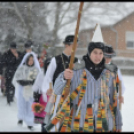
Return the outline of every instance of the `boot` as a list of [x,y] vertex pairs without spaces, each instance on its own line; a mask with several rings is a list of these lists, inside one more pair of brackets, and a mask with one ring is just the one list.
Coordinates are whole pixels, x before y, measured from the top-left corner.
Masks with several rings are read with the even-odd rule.
[[11,102],[14,102],[14,98],[12,96],[11,98]]
[[11,105],[10,101],[7,101],[7,104],[10,105]]
[[47,132],[45,128],[45,125],[47,124],[43,123],[41,125],[41,132]]
[[9,92],[9,99],[11,102],[15,101],[13,100],[14,96],[14,92],[15,91],[11,90]]
[[34,127],[32,126],[27,126],[29,130],[30,128],[30,130]]
[[21,121],[20,119],[18,122],[19,125],[22,125],[23,123],[22,119]]
[[10,104],[11,100],[10,102],[10,97],[8,93],[7,95],[7,105],[8,103],[10,106],[11,102]]

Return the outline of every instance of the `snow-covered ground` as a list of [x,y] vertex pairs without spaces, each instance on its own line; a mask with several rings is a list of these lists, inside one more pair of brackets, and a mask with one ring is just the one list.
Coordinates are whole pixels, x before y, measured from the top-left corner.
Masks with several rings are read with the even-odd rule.
[[[25,123],[24,122],[22,126],[17,125],[17,110],[16,99],[15,102],[11,103],[11,106],[7,105],[6,101],[6,97],[4,97],[1,93],[0,95],[0,132],[41,132],[41,126],[39,125],[34,126],[34,129],[31,131],[28,129]],[[122,111],[121,109],[123,120],[123,126],[122,131],[125,132],[134,132],[134,124],[133,126],[134,120],[134,109],[133,105],[134,101],[134,86],[133,84],[134,80],[134,76],[123,76],[124,81],[126,88],[126,90],[124,94],[124,104],[122,106]]]
[[123,121],[123,127],[122,131],[125,132],[134,132],[134,115],[133,117],[134,113],[134,76],[123,76],[123,78],[125,85],[126,89],[124,93],[124,104],[122,106],[122,111],[121,109]]
[[5,95],[4,97],[0,92],[0,132],[41,132],[41,125],[38,124],[34,126],[33,130],[29,130],[27,127],[27,126],[23,121],[23,125],[21,126],[16,123],[18,122],[17,115],[17,107],[16,100],[17,102],[16,98],[15,101],[11,103],[10,107],[7,103]]

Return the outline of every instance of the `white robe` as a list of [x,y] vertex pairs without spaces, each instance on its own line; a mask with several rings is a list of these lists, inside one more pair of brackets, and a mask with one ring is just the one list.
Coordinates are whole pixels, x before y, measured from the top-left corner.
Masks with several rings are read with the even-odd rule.
[[15,74],[12,82],[15,87],[15,96],[17,99],[18,115],[17,114],[18,120],[23,120],[27,125],[28,126],[33,126],[34,124],[34,115],[32,111],[32,108],[31,107],[34,100],[33,97],[33,89],[32,89],[34,85],[28,86],[22,86],[16,81],[19,80],[29,80],[36,79],[39,72],[39,70],[35,67],[29,67],[25,65],[22,65],[22,66],[18,68]]

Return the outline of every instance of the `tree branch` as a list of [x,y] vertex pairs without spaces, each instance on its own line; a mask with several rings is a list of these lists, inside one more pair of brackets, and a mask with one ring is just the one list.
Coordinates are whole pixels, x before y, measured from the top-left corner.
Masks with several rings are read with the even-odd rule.
[[64,12],[59,23],[60,24],[61,24],[63,19],[67,12],[70,8],[72,3],[70,2],[69,6],[68,7]]
[[26,24],[20,12],[19,11],[19,10],[15,2],[12,3],[14,7],[14,9],[16,13],[20,19],[24,26],[26,26]]
[[10,7],[6,6],[8,7],[0,7],[0,9],[9,9],[14,10],[14,8]]

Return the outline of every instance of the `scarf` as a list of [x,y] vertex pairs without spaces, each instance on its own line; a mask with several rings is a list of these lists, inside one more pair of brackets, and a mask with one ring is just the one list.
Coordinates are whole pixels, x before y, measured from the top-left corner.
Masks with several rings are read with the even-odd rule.
[[102,72],[105,67],[104,64],[105,64],[105,60],[103,57],[103,60],[97,65],[94,64],[89,57],[88,54],[84,56],[83,55],[83,59],[85,62],[85,66],[88,71],[91,72],[91,73],[96,80],[99,78]]
[[[85,93],[86,89],[87,81],[86,75],[86,71],[84,70],[81,79],[82,77],[82,81],[81,82],[75,90],[63,101],[65,90],[63,90],[62,96],[59,104],[58,111],[56,115],[45,127],[47,131],[49,131],[53,128],[52,127],[56,126],[57,123],[62,120],[61,125],[58,131],[61,132],[71,132],[71,124],[73,113],[74,110],[76,114],[74,118],[74,123],[73,132],[94,132],[93,119],[93,111],[92,104],[87,104],[86,116],[85,117],[84,127],[82,128],[80,128],[80,118],[81,112],[80,108],[81,102]],[[96,132],[108,132],[108,125],[107,118],[108,120],[107,112],[107,108],[110,108],[114,121],[113,122],[113,127],[114,125],[113,131],[117,130],[116,129],[115,122],[116,113],[117,103],[116,95],[117,96],[116,87],[116,83],[115,79],[113,82],[114,88],[113,103],[111,106],[109,103],[109,96],[107,96],[108,90],[108,83],[110,75],[109,70],[108,72],[107,70],[106,75],[103,76],[101,82],[101,98],[99,102],[97,118],[97,123]],[[79,92],[80,92],[79,100],[77,105],[76,105],[75,109],[73,109],[71,102],[77,97]],[[112,75],[114,75],[113,73]]]

